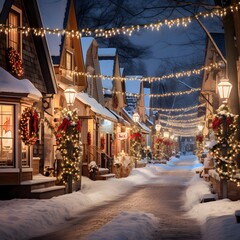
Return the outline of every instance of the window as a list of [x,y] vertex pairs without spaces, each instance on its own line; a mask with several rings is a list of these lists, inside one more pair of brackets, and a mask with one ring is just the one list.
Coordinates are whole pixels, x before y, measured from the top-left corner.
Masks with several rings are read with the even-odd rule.
[[66,52],[66,73],[67,77],[71,77],[70,78],[72,77],[73,63],[73,54],[71,52],[67,51]]
[[14,156],[14,106],[12,105],[8,105],[0,104],[0,168],[5,167],[14,167],[14,160],[13,162]]
[[[13,48],[21,55],[21,32],[16,29],[14,29],[10,31],[7,36],[7,41],[8,47],[12,47]],[[9,15],[8,21],[8,25],[11,27],[21,27],[22,25],[22,23],[21,10],[13,6],[13,7],[10,12]]]

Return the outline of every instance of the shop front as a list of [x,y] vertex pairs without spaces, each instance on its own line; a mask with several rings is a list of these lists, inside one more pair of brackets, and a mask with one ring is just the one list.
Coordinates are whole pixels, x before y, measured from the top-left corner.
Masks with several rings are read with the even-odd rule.
[[42,95],[33,85],[29,80],[18,80],[2,68],[0,68],[0,146],[0,185],[18,185],[23,181],[32,179],[33,167],[33,149],[32,145],[36,138],[32,135],[33,129],[29,129],[34,125],[37,127],[38,114],[36,109],[32,106],[41,99]]

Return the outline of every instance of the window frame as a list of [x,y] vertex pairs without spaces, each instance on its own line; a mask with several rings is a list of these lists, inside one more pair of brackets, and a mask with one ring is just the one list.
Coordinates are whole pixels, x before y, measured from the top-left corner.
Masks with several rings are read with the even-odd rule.
[[[13,5],[11,8],[9,15],[12,13],[17,15],[19,18],[19,26],[17,27],[22,27],[22,10]],[[19,53],[19,54],[22,59],[22,31],[21,29],[18,33],[18,49],[13,48]],[[8,33],[6,36],[6,38],[7,48],[11,47],[10,42],[10,38]],[[9,17],[8,15],[7,25],[9,25]]]

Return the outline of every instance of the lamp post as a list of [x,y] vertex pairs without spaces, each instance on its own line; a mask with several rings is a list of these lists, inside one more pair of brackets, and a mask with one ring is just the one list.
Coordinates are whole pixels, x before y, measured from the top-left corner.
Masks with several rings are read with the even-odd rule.
[[203,132],[202,131],[204,127],[202,124],[200,124],[196,127],[198,127],[199,132]]
[[[232,85],[229,81],[228,79],[221,79],[218,85],[218,89],[219,95],[221,99],[225,99],[223,102],[224,105],[227,105],[228,99],[229,99],[232,87]],[[223,141],[221,147],[221,154],[223,158],[227,156],[228,150],[228,143],[226,139],[227,137],[227,126],[226,115],[222,115],[222,122],[223,132],[222,130]],[[222,196],[223,198],[227,198],[227,191],[228,193],[227,186],[227,181],[228,180],[224,179],[222,181]]]
[[161,157],[160,141],[160,134],[161,126],[158,122],[155,126],[156,134],[156,154],[155,154],[158,159]]
[[134,121],[134,125],[133,129],[132,138],[131,150],[131,154],[133,154],[134,158],[135,168],[137,168],[137,159],[140,154],[140,146],[138,146],[142,143],[138,143],[141,141],[141,134],[139,133],[137,125],[140,119],[140,115],[136,112],[135,112],[132,117],[133,121]]
[[[69,87],[65,89],[64,93],[68,108],[71,111],[72,108],[76,97],[76,93],[77,93],[75,89],[71,86],[69,86]],[[74,157],[75,159],[74,153],[73,155],[74,142],[69,140],[66,145],[66,149],[68,157],[67,163],[68,161],[75,162]],[[72,193],[72,186],[73,178],[72,173],[68,173],[67,183],[68,185],[68,193]],[[79,166],[80,168],[80,187],[81,185],[81,166]],[[72,113],[71,114],[72,116]],[[79,143],[78,144],[79,146]]]

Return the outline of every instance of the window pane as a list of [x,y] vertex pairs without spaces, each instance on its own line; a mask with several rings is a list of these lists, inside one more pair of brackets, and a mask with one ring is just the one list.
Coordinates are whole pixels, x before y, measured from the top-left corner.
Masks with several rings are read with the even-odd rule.
[[[20,52],[20,43],[19,45],[20,39],[20,32],[19,32],[15,29],[13,30],[11,30],[8,35],[8,42],[9,46],[7,47],[13,47],[19,54]],[[9,26],[18,27],[20,26],[20,14],[17,12],[12,10],[9,14]]]
[[72,53],[71,53],[67,51],[66,54],[66,74],[68,77],[72,77],[73,64],[72,61]]
[[11,105],[0,105],[0,167],[9,167],[9,166],[13,167],[14,165],[14,160],[13,162],[14,156],[14,128],[14,107]]

